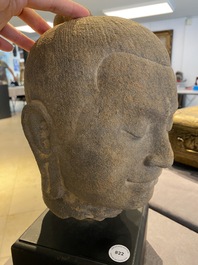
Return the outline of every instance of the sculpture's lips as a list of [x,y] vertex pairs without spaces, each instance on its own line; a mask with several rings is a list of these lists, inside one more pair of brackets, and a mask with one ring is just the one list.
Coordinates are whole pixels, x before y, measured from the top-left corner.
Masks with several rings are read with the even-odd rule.
[[147,176],[142,177],[138,177],[138,180],[136,177],[136,179],[132,177],[129,176],[126,180],[127,183],[138,184],[147,184],[151,183],[155,185],[157,183],[158,179],[158,178],[161,174],[162,173],[162,169],[158,169],[160,170],[156,170],[152,172],[149,172],[149,175],[147,171]]
[[153,183],[155,185],[158,181],[158,177],[155,178],[148,181],[137,182],[133,180],[127,179],[126,181],[127,183],[136,184],[140,184],[144,185],[145,184],[149,184]]

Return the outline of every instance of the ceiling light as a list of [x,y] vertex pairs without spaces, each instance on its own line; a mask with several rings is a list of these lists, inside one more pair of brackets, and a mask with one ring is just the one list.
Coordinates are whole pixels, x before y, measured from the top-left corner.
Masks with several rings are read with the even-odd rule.
[[[26,25],[22,26],[20,26],[16,27],[17,30],[28,33],[35,33],[35,32],[30,26]],[[53,23],[51,22],[47,22],[47,24],[51,27],[53,27]]]
[[104,14],[108,16],[115,16],[129,19],[143,17],[153,16],[163,14],[170,13],[174,11],[174,5],[169,1],[171,0],[160,0],[158,1],[154,1],[137,4],[130,6],[117,8],[115,9],[103,10]]

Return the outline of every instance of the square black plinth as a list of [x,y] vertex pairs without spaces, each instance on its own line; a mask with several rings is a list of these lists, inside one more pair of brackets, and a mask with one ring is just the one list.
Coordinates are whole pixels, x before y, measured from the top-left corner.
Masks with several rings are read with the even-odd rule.
[[123,211],[121,214],[114,218],[108,218],[103,221],[84,220],[80,221],[73,218],[69,218],[64,220],[60,219],[49,211],[45,211],[12,246],[12,256],[14,265],[100,265],[107,265],[120,263],[126,265],[141,265],[143,262],[145,239],[148,208],[144,207],[143,209],[127,211]]

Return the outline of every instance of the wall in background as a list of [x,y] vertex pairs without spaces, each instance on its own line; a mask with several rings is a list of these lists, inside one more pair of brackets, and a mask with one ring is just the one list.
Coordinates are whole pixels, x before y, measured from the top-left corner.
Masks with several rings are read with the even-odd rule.
[[[198,75],[198,29],[198,17],[193,17],[191,18],[181,18],[177,19],[160,21],[148,23],[143,23],[144,26],[148,28],[152,31],[156,31],[169,30],[173,29],[174,33],[173,34],[172,59],[172,65],[174,72],[178,71],[182,71],[185,79],[187,79],[185,86],[194,86],[195,79]],[[188,96],[185,105],[188,106],[198,105],[198,96]]]

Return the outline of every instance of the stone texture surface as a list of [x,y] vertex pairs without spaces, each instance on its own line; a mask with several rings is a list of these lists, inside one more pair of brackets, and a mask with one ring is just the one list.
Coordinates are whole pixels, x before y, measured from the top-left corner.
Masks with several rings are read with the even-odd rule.
[[41,173],[43,197],[46,204],[56,215],[62,218],[66,218],[71,216],[79,219],[90,218],[101,220],[108,217],[114,217],[124,209],[132,209],[140,207],[147,203],[152,195],[154,186],[163,167],[168,167],[172,164],[173,156],[168,137],[168,133],[172,124],[172,117],[177,107],[177,101],[175,77],[170,65],[168,54],[158,38],[147,29],[132,21],[113,17],[96,17],[95,16],[68,21],[56,26],[41,36],[32,49],[26,64],[25,85],[27,104],[23,110],[22,121],[24,131],[37,161]]

